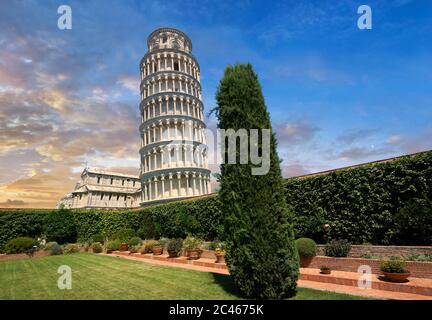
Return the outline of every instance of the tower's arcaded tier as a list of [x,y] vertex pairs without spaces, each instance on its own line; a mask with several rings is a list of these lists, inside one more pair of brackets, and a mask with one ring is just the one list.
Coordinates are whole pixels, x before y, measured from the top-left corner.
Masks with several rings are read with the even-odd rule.
[[140,62],[141,82],[140,88],[141,94],[141,101],[140,105],[141,119],[140,131],[141,135],[141,147],[140,151],[141,161],[142,205],[161,201],[198,196],[210,193],[210,171],[207,164],[207,150],[204,132],[205,127],[203,105],[201,100],[200,69],[198,62],[192,54],[192,42],[186,34],[176,29],[170,28],[160,28],[151,33],[147,41],[148,51]]

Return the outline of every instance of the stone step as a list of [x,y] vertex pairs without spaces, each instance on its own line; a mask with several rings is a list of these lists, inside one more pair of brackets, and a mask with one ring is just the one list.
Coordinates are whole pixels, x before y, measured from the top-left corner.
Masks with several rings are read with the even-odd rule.
[[[383,281],[381,275],[371,274],[371,289],[404,293],[428,296],[432,296],[432,280],[428,279],[414,278],[410,277],[409,282],[403,283],[395,283]],[[329,275],[321,274],[319,269],[309,268],[300,268],[300,280],[341,285],[355,287],[359,288],[358,282],[362,274],[352,272],[334,271]]]

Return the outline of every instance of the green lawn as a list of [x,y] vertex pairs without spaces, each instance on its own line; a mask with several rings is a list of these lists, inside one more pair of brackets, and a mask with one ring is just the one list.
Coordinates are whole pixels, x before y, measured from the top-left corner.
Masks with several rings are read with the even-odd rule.
[[[178,268],[155,266],[141,262],[115,257],[102,256],[86,253],[77,254],[56,256],[10,261],[0,261],[0,299],[212,299],[240,299],[241,297],[235,289],[229,277],[224,275],[194,271]],[[333,299],[342,300],[363,298],[347,295],[300,288],[295,299]],[[60,275],[56,271],[60,265],[69,265],[72,270],[72,290],[61,290],[57,288],[57,280]]]

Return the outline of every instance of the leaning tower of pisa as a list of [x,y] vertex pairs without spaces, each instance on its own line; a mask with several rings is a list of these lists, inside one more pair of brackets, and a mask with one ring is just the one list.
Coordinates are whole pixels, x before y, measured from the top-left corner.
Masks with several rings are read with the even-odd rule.
[[140,86],[141,98],[140,108],[141,116],[140,132],[141,136],[141,147],[140,151],[141,165],[142,205],[158,202],[203,195],[210,193],[210,171],[207,164],[207,152],[204,132],[205,126],[200,80],[200,68],[196,59],[192,54],[192,42],[186,34],[179,30],[171,28],[160,28],[150,34],[147,41],[148,51],[140,61],[141,82]]

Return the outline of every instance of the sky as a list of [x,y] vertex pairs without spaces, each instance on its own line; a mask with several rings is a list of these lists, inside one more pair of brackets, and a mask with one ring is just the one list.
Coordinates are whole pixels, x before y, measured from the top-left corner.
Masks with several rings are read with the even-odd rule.
[[[139,61],[147,51],[146,40],[150,32],[159,27],[174,27],[186,32],[193,41],[193,53],[200,63],[204,105],[207,112],[215,106],[215,92],[226,65],[238,63],[251,63],[258,75],[277,138],[282,170],[285,177],[295,176],[432,149],[432,2],[427,0],[393,0],[247,1],[207,1],[203,0],[173,1],[92,0],[84,1],[10,1],[0,1],[0,207],[53,207],[64,194],[71,191],[85,166],[108,168],[135,174],[139,173]],[[358,6],[368,4],[372,10],[372,30],[360,30],[357,26]],[[65,3],[72,8],[72,30],[59,30],[57,8]],[[216,120],[212,116],[205,118],[209,128],[216,128]]]

